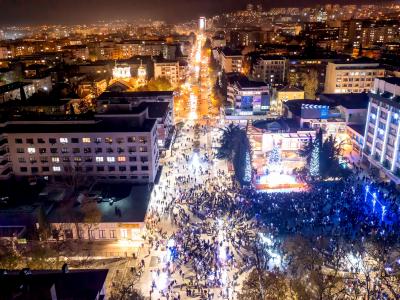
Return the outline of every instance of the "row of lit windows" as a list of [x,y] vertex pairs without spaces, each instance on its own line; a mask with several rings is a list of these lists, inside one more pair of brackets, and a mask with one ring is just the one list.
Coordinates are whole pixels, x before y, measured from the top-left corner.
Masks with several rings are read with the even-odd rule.
[[[129,162],[135,162],[137,161],[137,157],[131,157],[127,158],[126,156],[111,157],[109,156],[104,158],[104,157],[97,156],[95,159],[96,162],[103,162],[105,161],[109,163],[112,163],[116,161],[119,162],[125,162],[129,159]],[[58,163],[61,161],[65,162],[69,162],[71,161],[70,157],[66,156],[61,158],[59,157],[51,157],[51,162],[54,163]],[[73,161],[78,162],[80,162],[84,160],[86,162],[92,162],[94,158],[90,157],[84,157],[82,160],[82,157],[78,156],[77,157],[73,157]],[[43,156],[39,158],[39,159],[41,163],[48,163],[49,161],[48,157],[43,157]],[[143,163],[145,163],[149,161],[147,156],[141,156],[139,160]],[[26,163],[27,160],[23,157],[19,157],[18,160],[19,163]],[[38,160],[34,157],[29,157],[29,162],[34,163],[38,162],[36,161]]]
[[[37,151],[37,149],[33,147],[27,147],[26,152],[29,154],[35,154]],[[143,153],[148,152],[148,148],[145,146],[140,146],[139,148],[139,152]],[[57,148],[50,148],[48,152],[54,154],[59,153],[59,149]],[[38,153],[43,154],[47,153],[47,148],[38,148]],[[79,148],[72,148],[72,153],[77,154],[81,153],[81,149]],[[70,149],[65,147],[61,148],[61,153],[70,153]],[[136,147],[129,147],[128,150],[129,153],[134,153],[137,151]],[[92,148],[83,148],[83,153],[92,153]],[[115,152],[121,153],[125,152],[125,148],[118,147]],[[104,153],[113,153],[115,149],[111,148],[106,148]],[[95,148],[93,152],[96,153],[101,153],[103,152],[103,148]],[[24,148],[17,148],[16,151],[18,153],[26,153]]]
[[[103,140],[102,138],[93,138],[86,137],[79,139],[80,138],[72,138],[70,139],[71,143],[80,143],[80,139],[81,141],[83,143],[90,143],[92,142],[97,143],[101,143]],[[126,140],[129,143],[134,143],[137,141],[140,143],[145,143],[147,142],[147,138],[143,136],[139,137],[131,136],[133,137],[128,137]],[[61,144],[65,144],[69,143],[69,138],[63,137],[58,139]],[[113,143],[113,138],[109,137],[105,137],[104,140],[105,143]],[[114,140],[118,143],[125,143],[125,138],[120,137],[122,138],[117,138]],[[49,138],[48,141],[51,144],[55,144],[57,143],[57,139],[55,138]],[[32,138],[27,138],[26,141],[27,144],[34,144],[34,139]],[[23,139],[21,138],[16,138],[15,141],[16,144],[21,144],[23,143]],[[47,142],[42,138],[38,138],[36,143],[42,144]]]
[[[54,172],[60,172],[62,171],[62,167],[60,166],[53,166],[51,169]],[[96,169],[97,172],[103,172],[106,170],[104,166],[97,166]],[[117,171],[123,172],[127,171],[127,167],[125,166],[119,166]],[[129,171],[133,172],[138,171],[138,167],[136,166],[129,166]],[[94,167],[92,166],[87,166],[85,169],[86,172],[92,172],[94,171]],[[116,167],[114,166],[110,166],[107,168],[108,172],[114,172],[116,171]],[[40,168],[36,167],[31,167],[31,173],[38,173]],[[42,172],[50,172],[50,168],[51,167],[45,166],[43,167],[42,168]],[[24,173],[28,172],[28,167],[20,167],[20,172]],[[141,166],[141,171],[149,171],[149,167],[147,166]],[[83,168],[80,168],[80,171],[83,171]]]

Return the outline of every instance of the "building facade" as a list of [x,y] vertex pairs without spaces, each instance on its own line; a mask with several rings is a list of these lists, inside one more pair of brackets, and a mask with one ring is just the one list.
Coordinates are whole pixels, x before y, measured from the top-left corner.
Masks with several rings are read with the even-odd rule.
[[325,81],[325,93],[353,93],[368,92],[373,86],[375,77],[385,77],[385,68],[380,67],[378,63],[364,63],[358,62],[332,63],[328,63]]
[[235,51],[228,48],[224,48],[220,54],[221,68],[225,73],[237,72],[241,73],[243,69],[243,56],[240,51]]
[[398,184],[400,183],[400,155],[399,157],[400,143],[400,78],[390,78],[375,79],[373,90],[370,94],[370,100],[364,136],[364,156],[372,165],[376,167],[386,176]]
[[227,101],[229,102],[229,106],[225,107],[225,117],[228,118],[232,117],[257,116],[255,115],[265,116],[269,110],[270,106],[270,95],[268,86],[262,82],[251,81],[244,77],[229,83],[228,84],[228,88]]
[[286,60],[284,57],[276,56],[263,56],[258,59],[256,63],[253,67],[252,78],[255,80],[264,82],[271,85],[278,84],[283,84],[286,80]]
[[176,86],[179,82],[180,78],[180,74],[179,72],[180,68],[179,63],[178,61],[164,61],[160,62],[155,62],[154,65],[154,77],[157,79],[161,78],[165,78],[169,80],[170,83],[174,86]]
[[156,120],[148,118],[148,109],[134,116],[130,115],[126,116],[100,116],[92,120],[78,121],[74,120],[58,121],[26,121],[10,122],[3,128],[8,141],[8,157],[12,167],[12,173],[18,177],[44,177],[48,179],[60,180],[69,176],[80,176],[91,177],[101,180],[116,180],[149,183],[154,182],[159,166],[159,153],[157,143],[157,133]]

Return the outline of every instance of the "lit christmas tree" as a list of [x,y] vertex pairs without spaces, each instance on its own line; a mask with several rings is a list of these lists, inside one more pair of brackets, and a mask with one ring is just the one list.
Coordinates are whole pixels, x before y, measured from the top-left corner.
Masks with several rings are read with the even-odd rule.
[[252,175],[252,169],[250,155],[249,151],[247,151],[246,154],[246,159],[245,164],[246,162],[244,178],[244,182],[249,183],[251,181]]
[[320,172],[320,166],[319,161],[320,159],[319,154],[320,148],[319,141],[320,140],[316,139],[313,144],[313,149],[311,154],[310,169],[310,175],[314,177],[319,176]]

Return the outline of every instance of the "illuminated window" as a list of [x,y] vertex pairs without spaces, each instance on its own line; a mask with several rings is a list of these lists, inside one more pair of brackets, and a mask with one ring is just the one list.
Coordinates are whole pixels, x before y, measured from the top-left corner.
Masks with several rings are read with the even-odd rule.
[[128,235],[127,229],[120,229],[121,238],[124,239],[125,239],[129,236]]
[[89,138],[82,138],[82,142],[85,143],[90,143],[91,141],[91,139]]
[[117,162],[125,162],[126,161],[126,157],[124,156],[118,156],[117,160],[119,161]]
[[105,140],[106,143],[112,143],[112,138],[110,137],[106,137]]
[[68,143],[68,138],[61,138],[59,139],[61,144],[62,142],[63,144]]
[[103,162],[103,157],[96,157],[96,162]]
[[111,162],[109,163],[114,162],[115,162],[115,157],[107,157],[107,162]]
[[61,171],[61,167],[59,166],[53,166],[53,171],[56,172],[60,172]]
[[36,149],[31,147],[30,146],[27,150],[29,154],[34,154],[36,151]]
[[59,163],[60,160],[59,157],[52,157],[52,162],[55,163]]

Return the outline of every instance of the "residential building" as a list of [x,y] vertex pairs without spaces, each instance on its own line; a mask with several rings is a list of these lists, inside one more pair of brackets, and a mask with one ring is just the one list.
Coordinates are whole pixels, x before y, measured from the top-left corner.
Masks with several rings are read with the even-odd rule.
[[333,62],[328,63],[327,68],[325,82],[325,88],[324,93],[353,93],[368,92],[373,86],[375,77],[385,77],[385,68],[380,67],[379,63],[371,62],[354,61],[352,62],[333,63]]
[[214,48],[221,48],[226,46],[226,39],[224,37],[218,36],[214,36],[211,41],[211,47]]
[[11,51],[9,51],[8,47],[0,46],[0,59],[7,59],[11,58]]
[[230,45],[234,48],[246,46],[250,46],[262,44],[263,42],[263,33],[260,28],[245,28],[238,30],[234,30],[230,32]]
[[107,113],[107,112],[120,110],[120,113],[125,111],[139,108],[148,107],[149,117],[157,120],[157,143],[160,149],[164,149],[169,148],[170,142],[175,132],[173,107],[174,103],[173,91],[160,91],[138,92],[127,91],[125,92],[103,92],[97,99],[97,110],[99,114]]
[[256,62],[253,67],[252,75],[252,79],[258,81],[262,81],[266,83],[271,85],[280,84],[284,84],[286,80],[286,59],[281,56],[261,56]]
[[19,100],[25,100],[31,96],[36,92],[34,84],[30,82],[14,82],[12,83],[0,86],[0,103],[3,103],[8,101]]
[[300,87],[301,85],[302,74],[308,73],[312,70],[316,70],[318,77],[318,84],[319,82],[318,91],[321,92],[324,90],[325,79],[326,77],[327,64],[330,62],[340,62],[346,59],[350,58],[350,56],[338,54],[330,52],[324,53],[325,52],[314,55],[309,55],[305,57],[304,55],[298,55],[290,56],[287,61],[287,81],[290,86],[295,86]]
[[53,119],[7,121],[2,130],[7,136],[8,158],[12,165],[12,173],[17,177],[43,177],[49,180],[59,180],[71,173],[81,173],[99,180],[114,180],[147,183],[154,182],[159,168],[159,153],[157,143],[157,120],[149,118],[148,107],[135,110],[135,114],[123,115],[98,115],[94,118],[80,120],[73,117],[59,117],[58,120]]
[[225,73],[238,72],[242,72],[243,70],[243,56],[239,50],[233,50],[227,47],[226,47],[224,48],[223,48],[220,54],[220,58],[221,68]]
[[69,45],[71,46],[66,46],[62,49],[65,51],[68,51],[72,53],[72,55],[75,59],[88,60],[89,58],[89,48],[85,45]]
[[179,82],[180,78],[179,72],[180,68],[179,62],[177,61],[168,61],[162,60],[164,61],[154,62],[154,77],[157,79],[162,78],[166,78],[170,82],[172,86],[176,86]]
[[93,76],[82,81],[78,84],[78,93],[79,97],[84,98],[88,96],[96,97],[106,90],[107,86],[107,80],[105,76],[101,75],[97,76]]
[[4,125],[3,127],[1,123],[0,125],[0,180],[5,180],[9,179],[12,175],[12,171],[10,158],[9,157],[8,142],[6,133],[4,133]]
[[29,78],[25,80],[24,81],[28,83],[32,83],[35,91],[41,91],[50,92],[52,89],[52,79],[50,75],[38,75]]
[[400,78],[391,77],[389,78],[379,78],[375,79],[373,89],[369,95],[370,99],[364,137],[364,157],[374,166],[380,170],[382,175],[388,178],[398,184],[400,183],[400,158],[399,154],[400,146],[400,92]]
[[357,48],[361,47],[369,47],[375,44],[388,43],[396,41],[400,35],[400,22],[398,19],[388,20],[379,20],[367,19],[365,20],[355,19],[342,21],[339,36],[340,41],[343,47]]

